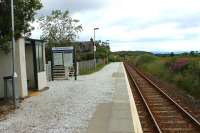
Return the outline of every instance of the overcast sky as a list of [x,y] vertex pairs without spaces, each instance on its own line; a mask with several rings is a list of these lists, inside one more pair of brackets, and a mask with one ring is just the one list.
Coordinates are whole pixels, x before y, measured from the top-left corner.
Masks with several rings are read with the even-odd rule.
[[[100,28],[96,33],[96,39],[104,41],[105,40],[110,40],[110,43],[112,51],[125,50],[135,50],[158,51],[181,51],[200,50],[200,0],[58,0],[42,0],[44,8],[38,13],[41,15],[49,14],[53,9],[69,10],[71,14],[74,18],[79,19],[84,29],[80,36],[79,40],[89,40],[93,35],[93,28],[96,27]],[[37,27],[36,29],[31,37],[35,38],[39,38],[41,32]],[[34,26],[38,27],[35,22]]]

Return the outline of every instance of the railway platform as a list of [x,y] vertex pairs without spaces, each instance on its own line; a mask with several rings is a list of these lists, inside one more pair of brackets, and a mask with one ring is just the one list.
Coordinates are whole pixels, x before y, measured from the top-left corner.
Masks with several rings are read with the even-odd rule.
[[138,115],[129,84],[128,80],[123,63],[117,63],[118,67],[116,71],[112,75],[113,82],[114,86],[114,90],[113,95],[112,102],[108,103],[101,103],[96,107],[96,111],[93,116],[89,123],[89,125],[87,133],[134,133],[138,133],[142,132],[142,130],[139,119]]
[[42,92],[38,95],[31,96],[20,103],[20,108],[14,111],[5,117],[0,123],[0,133],[47,133],[138,133],[142,132],[139,119],[131,91],[124,68],[123,63],[110,63],[101,70],[95,73],[89,75],[79,76],[77,80],[61,80],[49,82],[49,86],[50,88],[46,91]]

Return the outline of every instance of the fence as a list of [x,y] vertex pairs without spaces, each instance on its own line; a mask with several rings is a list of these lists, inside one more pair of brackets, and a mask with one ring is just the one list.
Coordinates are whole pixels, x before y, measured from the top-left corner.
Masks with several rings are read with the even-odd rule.
[[102,59],[97,59],[96,63],[97,61],[97,64],[107,64],[108,63],[108,59],[106,58]]
[[[77,62],[77,66],[78,66],[78,72],[83,71],[83,70],[92,70],[95,69],[95,60],[87,60],[87,61],[81,61],[81,62]],[[79,73],[78,73],[79,74]]]
[[[95,60],[94,59],[92,60],[82,61],[77,63],[77,68],[78,66],[77,70],[78,69],[77,73],[79,74],[80,71],[90,70],[94,70],[95,68]],[[107,62],[107,60],[105,59],[96,59],[96,65],[102,64],[106,64]]]

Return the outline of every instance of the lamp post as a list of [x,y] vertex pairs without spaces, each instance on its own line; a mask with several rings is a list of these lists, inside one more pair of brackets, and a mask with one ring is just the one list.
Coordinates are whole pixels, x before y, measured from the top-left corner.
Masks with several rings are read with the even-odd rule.
[[[15,71],[15,34],[14,19],[14,4],[13,0],[10,1],[11,3],[10,7],[11,11],[11,15],[10,13],[11,17],[11,21],[12,29],[11,27],[12,31],[12,54],[11,52],[12,56],[12,77],[11,75],[12,79],[12,85],[13,89],[12,87],[13,91],[12,89],[13,97],[13,101],[15,108],[16,106],[16,97],[15,86],[16,88],[15,83],[15,79],[17,76],[16,72]],[[0,3],[6,2],[4,0],[0,0]]]
[[95,40],[96,34],[95,36],[96,30],[99,30],[99,28],[94,28],[94,47],[93,45],[94,49],[93,47],[94,51],[94,56],[95,68],[96,70],[96,54],[95,56],[96,49]]
[[75,72],[74,70],[75,75],[73,76],[75,76],[75,80],[77,80],[77,60],[76,56],[77,56],[76,50],[76,46],[75,44],[73,48],[74,52],[73,50],[74,56],[74,68]]
[[[109,61],[109,51],[107,54],[107,64]],[[110,41],[111,40],[106,40],[106,44],[108,47],[108,45]]]
[[12,79],[13,93],[13,100],[15,107],[16,105],[16,100],[15,85],[15,79],[17,76],[16,72],[15,71],[15,33],[14,18],[14,5],[13,0],[11,0],[11,16],[12,30]]

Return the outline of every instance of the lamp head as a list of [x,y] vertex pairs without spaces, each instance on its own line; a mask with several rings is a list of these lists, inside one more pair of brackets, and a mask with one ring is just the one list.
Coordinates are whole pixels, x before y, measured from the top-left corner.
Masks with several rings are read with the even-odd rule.
[[94,28],[94,30],[99,30],[99,28]]

